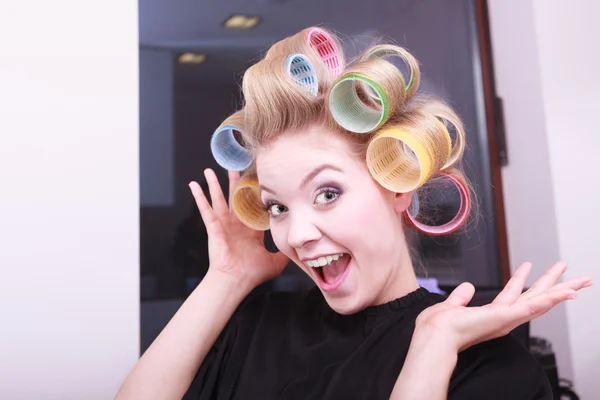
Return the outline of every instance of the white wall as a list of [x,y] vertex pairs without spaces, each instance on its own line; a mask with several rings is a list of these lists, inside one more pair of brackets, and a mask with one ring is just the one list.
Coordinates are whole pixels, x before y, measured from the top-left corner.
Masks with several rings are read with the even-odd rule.
[[[597,41],[600,36],[600,27],[594,19],[600,11],[600,3],[590,0],[567,1],[553,0],[489,0],[490,17],[497,89],[500,97],[504,99],[507,130],[509,165],[503,172],[511,264],[513,270],[521,261],[530,260],[534,262],[533,276],[538,276],[556,260],[565,260],[570,266],[566,278],[588,273],[597,279],[597,264],[600,253],[596,238],[596,228],[600,223],[600,215],[594,207],[600,192],[591,173],[595,168],[597,150],[600,146],[597,117],[600,112],[600,82],[597,76],[600,66]],[[594,286],[581,294],[577,300],[555,310],[532,323],[532,333],[552,340],[557,352],[560,376],[575,380],[575,389],[583,399],[598,398],[600,383],[594,375],[600,365],[600,320],[597,309],[600,299],[600,291]]]
[[138,69],[137,0],[109,0],[92,2],[71,0],[43,1],[1,0],[0,6],[0,196],[0,399],[111,399],[121,381],[138,356],[139,333],[138,120]]
[[[528,281],[528,286],[551,265],[562,257],[559,250],[555,205],[551,176],[545,113],[543,102],[535,28],[533,21],[533,5],[531,1],[511,0],[491,1],[489,3],[490,23],[497,91],[503,100],[509,162],[502,172],[510,262],[512,271],[523,261],[533,262],[533,270]],[[565,305],[532,322],[532,335],[544,337],[552,342],[556,353],[561,376],[572,379],[572,363]]]
[[[561,256],[573,266],[567,277],[585,273],[598,277],[598,262],[600,255],[597,230],[600,225],[600,215],[597,211],[600,189],[592,172],[596,170],[600,140],[598,120],[600,113],[600,80],[598,76],[600,69],[600,26],[597,18],[600,13],[600,2],[593,0],[564,1],[550,0],[538,1],[534,2],[536,28],[540,58],[542,90],[546,116],[559,243]],[[595,287],[567,308],[575,382],[583,399],[591,399],[600,397],[600,382],[597,377],[600,364],[600,318],[598,308],[600,304],[600,290]]]

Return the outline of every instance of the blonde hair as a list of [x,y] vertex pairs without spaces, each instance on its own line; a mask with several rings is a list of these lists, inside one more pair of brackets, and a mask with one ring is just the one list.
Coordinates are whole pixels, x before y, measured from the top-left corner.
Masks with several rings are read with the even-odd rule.
[[[339,42],[333,34],[325,29],[312,27],[306,29],[273,45],[262,60],[251,66],[244,74],[242,86],[244,105],[242,109],[233,114],[235,125],[241,136],[241,142],[251,160],[260,148],[267,146],[286,132],[302,130],[317,124],[332,132],[345,136],[356,151],[356,155],[363,158],[375,180],[389,190],[397,192],[415,191],[441,174],[450,176],[462,183],[469,193],[466,197],[470,204],[472,200],[470,188],[458,165],[464,153],[465,143],[464,127],[458,115],[440,99],[417,95],[420,78],[419,63],[405,48],[386,44],[371,47],[350,63],[346,63]],[[258,181],[254,165],[249,165],[244,171],[235,195],[234,210],[245,224],[256,229],[268,229],[268,217],[260,201],[257,187]],[[305,62],[302,73],[311,74],[306,82],[318,82],[318,90],[310,90],[290,72],[290,56],[299,55]],[[391,56],[398,57],[409,67],[410,75],[408,81],[395,65],[386,59]],[[448,129],[449,125],[454,127],[456,137],[453,144]],[[230,126],[231,120],[222,124]]]

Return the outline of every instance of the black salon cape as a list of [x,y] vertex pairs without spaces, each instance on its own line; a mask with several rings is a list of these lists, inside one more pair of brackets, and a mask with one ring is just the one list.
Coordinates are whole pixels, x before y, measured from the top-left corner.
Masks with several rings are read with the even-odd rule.
[[[369,399],[388,399],[399,375],[409,347],[417,315],[427,307],[445,299],[441,296],[421,288],[403,297],[382,305],[370,307],[353,315],[345,316],[335,313],[328,305],[318,289],[300,293],[272,293],[251,298],[238,309],[199,369],[184,399],[189,400],[220,400],[239,399],[250,400]],[[552,399],[551,387],[541,367],[524,347],[510,335],[472,347],[459,354],[457,365],[450,382],[448,399],[515,400]]]

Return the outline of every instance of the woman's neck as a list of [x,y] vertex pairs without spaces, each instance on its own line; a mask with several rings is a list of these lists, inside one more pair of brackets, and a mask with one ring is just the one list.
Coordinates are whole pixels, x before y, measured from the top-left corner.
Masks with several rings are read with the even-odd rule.
[[389,302],[402,297],[418,289],[420,286],[417,280],[411,258],[405,240],[398,249],[399,251],[398,257],[394,257],[396,260],[389,270],[390,272],[389,278],[379,296],[377,303],[382,304]]

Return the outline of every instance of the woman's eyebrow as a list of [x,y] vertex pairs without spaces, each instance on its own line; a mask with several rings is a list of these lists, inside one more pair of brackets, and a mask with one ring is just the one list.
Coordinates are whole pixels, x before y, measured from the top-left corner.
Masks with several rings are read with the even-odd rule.
[[[322,164],[311,171],[302,181],[300,185],[300,189],[306,188],[306,185],[320,173],[325,170],[329,169],[334,170],[339,172],[343,172],[341,168],[335,166],[330,164]],[[263,185],[259,185],[259,190],[267,192],[276,195],[276,192]]]
[[263,185],[259,185],[259,192],[265,191],[266,192],[270,193],[274,195],[276,195],[276,193],[272,190]]
[[325,170],[329,169],[334,170],[340,172],[344,172],[340,168],[330,164],[322,164],[311,171],[302,181],[300,185],[301,190],[302,189],[306,187],[306,185],[320,173]]

